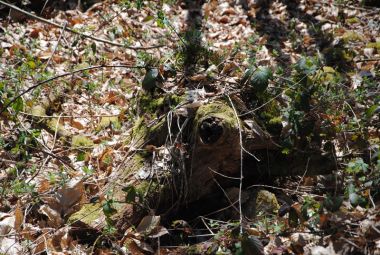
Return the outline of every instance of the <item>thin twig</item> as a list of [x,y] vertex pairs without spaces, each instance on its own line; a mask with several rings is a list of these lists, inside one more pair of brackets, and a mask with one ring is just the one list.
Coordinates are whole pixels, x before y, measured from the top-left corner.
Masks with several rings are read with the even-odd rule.
[[244,154],[243,146],[243,142],[241,125],[240,120],[235,107],[230,97],[228,96],[227,96],[233,109],[236,120],[238,123],[239,132],[240,152],[240,174],[239,193],[239,214],[240,234],[244,233],[243,232],[243,227],[242,225],[243,221],[242,204],[242,200],[241,202],[242,196],[243,178],[243,152]]
[[299,188],[301,183],[301,182],[305,176],[308,170],[309,163],[310,161],[310,157],[309,157],[306,164],[305,171],[303,175],[298,183],[296,190],[297,193]]
[[92,66],[68,72],[52,77],[46,80],[40,82],[28,88],[12,99],[6,104],[3,107],[0,112],[0,114],[4,112],[10,105],[14,103],[17,99],[31,91],[44,84],[60,78],[78,73],[86,71],[95,69],[111,67],[112,68],[139,68],[137,69],[145,68],[144,66],[140,66],[120,65],[99,65],[95,66]]
[[[297,191],[290,189],[284,188],[268,185],[260,184],[256,184],[248,187],[246,188],[248,189],[256,187],[266,188],[270,188],[285,191],[291,193],[304,195],[306,193],[304,192]],[[325,197],[320,195],[314,194],[308,194],[316,197],[325,198]]]
[[221,176],[225,178],[236,180],[240,180],[240,177],[233,177],[222,174],[216,171],[209,167],[209,170],[216,174]]
[[66,20],[63,25],[63,26],[62,30],[60,34],[57,42],[50,57],[47,62],[43,70],[43,72],[46,70],[50,63],[59,45],[62,38],[67,25],[67,24]]
[[62,119],[68,118],[73,119],[87,119],[94,118],[111,117],[115,117],[120,115],[121,114],[116,114],[92,115],[83,115],[79,116],[71,115],[50,116],[46,115],[35,115],[30,113],[24,112],[21,111],[20,114],[28,116],[35,118],[56,118],[60,117]]
[[354,62],[358,63],[363,62],[379,61],[380,61],[380,58],[369,58],[367,59],[363,59],[355,60]]
[[48,24],[65,30],[70,32],[96,41],[115,46],[122,47],[133,50],[143,50],[154,49],[162,47],[164,47],[167,45],[159,45],[143,47],[135,46],[127,46],[127,45],[111,41],[101,38],[96,37],[91,35],[82,33],[74,29],[70,28],[64,26],[38,16],[28,12],[18,7],[8,3],[1,0],[0,0],[0,4],[4,5],[12,9],[22,13],[28,16],[37,20]]
[[221,185],[219,184],[215,178],[213,178],[214,181],[217,185],[222,191],[224,195],[228,201],[239,214],[241,212],[234,206],[232,204],[232,202],[228,195]]

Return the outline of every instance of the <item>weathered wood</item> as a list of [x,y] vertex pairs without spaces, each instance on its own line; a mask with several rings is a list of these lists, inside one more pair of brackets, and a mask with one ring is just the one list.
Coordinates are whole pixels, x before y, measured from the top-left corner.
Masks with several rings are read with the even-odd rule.
[[[324,174],[330,172],[333,167],[332,161],[329,157],[316,154],[301,154],[288,156],[281,153],[279,146],[274,143],[269,134],[262,130],[254,120],[238,120],[233,110],[226,102],[218,101],[198,107],[189,128],[190,137],[185,138],[189,143],[187,157],[179,152],[178,148],[169,148],[171,151],[172,161],[183,161],[183,167],[177,162],[170,165],[174,168],[168,171],[158,170],[154,173],[149,173],[154,167],[151,156],[145,158],[138,154],[131,155],[125,165],[112,173],[107,189],[113,194],[108,198],[117,201],[124,201],[127,194],[121,188],[133,186],[144,201],[139,201],[136,197],[136,203],[120,203],[116,206],[117,212],[113,218],[120,229],[125,229],[129,226],[137,224],[144,214],[155,213],[158,208],[160,212],[166,212],[174,207],[178,208],[184,205],[198,200],[214,192],[222,192],[217,182],[225,188],[238,184],[239,180],[235,179],[240,176],[241,149],[244,148],[244,160],[245,184],[254,183],[257,177],[268,176],[305,175]],[[148,128],[141,120],[134,129],[132,140],[139,142],[134,144],[142,145],[147,141],[156,146],[168,146],[163,143],[169,134],[176,137],[178,130],[173,127],[169,132],[167,120],[163,119]],[[257,152],[262,161],[258,162],[251,154]],[[240,144],[239,127],[243,137],[243,145]],[[141,173],[147,174],[147,178],[141,178]],[[182,157],[177,157],[174,155],[182,155]]]

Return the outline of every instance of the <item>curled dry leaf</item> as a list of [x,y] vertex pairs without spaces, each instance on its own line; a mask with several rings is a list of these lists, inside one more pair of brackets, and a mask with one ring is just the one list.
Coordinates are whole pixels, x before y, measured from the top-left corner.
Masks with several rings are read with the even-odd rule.
[[15,219],[14,228],[17,231],[15,232],[20,232],[23,223],[24,217],[22,207],[20,201],[18,201],[15,209],[14,214]]
[[43,214],[48,217],[48,225],[55,228],[62,226],[63,222],[63,220],[58,212],[50,207],[46,205],[42,205],[39,210],[40,213]]

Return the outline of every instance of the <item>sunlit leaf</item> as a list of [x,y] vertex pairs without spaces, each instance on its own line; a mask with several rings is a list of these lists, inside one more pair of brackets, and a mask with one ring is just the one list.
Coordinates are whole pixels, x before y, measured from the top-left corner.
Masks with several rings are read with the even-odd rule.
[[267,89],[269,82],[270,78],[271,80],[273,76],[271,69],[267,67],[259,67],[253,74],[250,80],[250,85],[258,92],[263,92]]

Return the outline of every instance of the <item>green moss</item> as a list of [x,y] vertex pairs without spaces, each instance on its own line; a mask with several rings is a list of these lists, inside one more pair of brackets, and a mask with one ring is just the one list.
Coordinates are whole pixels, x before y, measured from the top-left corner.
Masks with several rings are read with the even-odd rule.
[[166,95],[162,97],[157,98],[153,98],[151,95],[143,94],[139,99],[139,105],[143,113],[154,113],[158,111],[160,109],[166,106],[170,108],[171,107],[178,105],[182,100],[183,102],[183,98],[173,94],[171,95]]
[[272,193],[266,190],[261,190],[257,192],[256,201],[256,213],[260,213],[261,212],[267,214],[277,214],[278,211],[280,207],[277,200],[276,196]]
[[359,23],[359,19],[357,17],[353,17],[353,18],[346,19],[346,21],[348,24],[352,24]]
[[209,104],[203,105],[202,106],[198,108],[194,121],[198,124],[202,121],[204,117],[209,116],[213,116],[217,118],[223,119],[224,122],[227,127],[232,129],[238,125],[237,122],[236,117],[233,110],[230,106],[223,102],[219,101],[220,102],[214,102]]
[[347,43],[348,42],[355,42],[362,41],[364,40],[363,36],[357,33],[357,32],[352,31],[348,31],[344,33],[342,37],[343,41]]
[[97,203],[93,204],[84,204],[79,211],[71,215],[68,220],[68,223],[71,224],[75,222],[80,221],[90,226],[94,224],[97,221],[101,220],[102,217],[104,217],[102,210],[102,206],[101,203]]
[[108,127],[111,125],[116,129],[118,129],[122,126],[121,125],[117,116],[105,116],[107,117],[102,117],[96,129],[99,131]]
[[380,41],[378,42],[372,42],[367,44],[366,47],[369,48],[373,48],[379,50],[380,50]]
[[270,125],[274,125],[281,124],[282,122],[282,117],[278,116],[280,117],[275,117],[270,119],[269,122]]
[[32,115],[37,116],[46,116],[46,110],[43,106],[39,105],[36,105],[32,107],[30,112],[31,112]]
[[58,122],[58,118],[52,118],[46,122],[46,124],[51,131],[59,133],[62,136],[67,136],[68,134],[68,132],[67,132],[62,124]]
[[93,141],[86,137],[82,135],[77,135],[72,137],[72,148],[81,148],[86,147],[84,148],[92,147],[94,145]]

